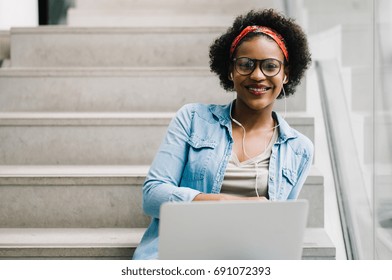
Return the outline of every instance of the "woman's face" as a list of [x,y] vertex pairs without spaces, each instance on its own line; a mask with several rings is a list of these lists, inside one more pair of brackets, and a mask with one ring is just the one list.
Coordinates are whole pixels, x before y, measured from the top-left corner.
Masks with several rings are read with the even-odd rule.
[[[285,80],[285,68],[282,64],[279,73],[272,77],[268,77],[261,71],[260,66],[261,62],[258,61],[254,70],[248,75],[242,75],[238,73],[234,66],[232,70],[232,78],[237,95],[237,105],[244,105],[251,110],[258,111],[270,108],[272,109],[274,102],[279,95],[281,91],[283,84],[287,83],[288,77]],[[271,58],[284,62],[284,55],[276,42],[263,36],[257,36],[241,43],[238,47],[236,53],[235,58],[247,57],[253,59],[262,60]],[[266,65],[264,69],[268,70],[268,67],[273,67],[274,65]]]

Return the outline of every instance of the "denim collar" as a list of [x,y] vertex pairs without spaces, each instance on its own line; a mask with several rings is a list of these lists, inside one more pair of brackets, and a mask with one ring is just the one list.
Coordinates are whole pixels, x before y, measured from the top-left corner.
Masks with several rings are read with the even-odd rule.
[[[274,111],[273,110],[272,116],[276,121],[279,125],[279,137],[277,141],[280,144],[285,142],[290,139],[297,138],[298,134],[295,130],[291,128],[284,118]],[[210,105],[209,109],[213,115],[217,118],[220,124],[228,128],[229,131],[231,131],[231,126],[230,113],[231,103],[224,105]]]
[[214,105],[216,104],[210,105],[210,108],[209,108],[214,117],[218,119],[218,120],[221,125],[225,126],[230,129],[231,127],[230,113],[231,103],[224,105]]
[[289,125],[283,117],[279,114],[274,111],[272,113],[273,118],[276,120],[279,125],[279,137],[276,142],[280,144],[286,142],[287,140],[297,138],[298,136],[298,132],[289,126]]

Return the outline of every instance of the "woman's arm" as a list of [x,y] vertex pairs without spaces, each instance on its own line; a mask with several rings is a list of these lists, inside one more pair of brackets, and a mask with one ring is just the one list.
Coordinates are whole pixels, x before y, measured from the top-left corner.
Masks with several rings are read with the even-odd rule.
[[244,197],[232,195],[224,194],[210,194],[200,193],[194,197],[193,201],[214,201],[233,200],[259,200],[263,201],[267,200],[267,198],[263,196],[259,197]]
[[193,105],[189,104],[182,107],[177,113],[171,122],[168,128],[167,133],[155,157],[143,186],[143,207],[145,214],[158,218],[161,204],[165,202],[174,201],[192,201],[200,192],[191,188],[179,187],[182,175],[187,159],[188,151],[189,147],[187,143],[190,133],[193,114]]
[[297,199],[298,196],[305,182],[310,170],[313,163],[313,159],[314,149],[313,143],[308,139],[307,138],[304,140],[305,150],[307,151],[307,155],[306,159],[303,164],[299,167],[298,174],[298,179],[296,184],[293,188],[288,197],[288,199]]

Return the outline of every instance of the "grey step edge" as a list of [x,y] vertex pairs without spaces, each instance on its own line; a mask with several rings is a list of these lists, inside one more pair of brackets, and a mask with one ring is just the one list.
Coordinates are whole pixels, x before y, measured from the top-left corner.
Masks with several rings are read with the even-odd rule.
[[[38,227],[88,227],[92,228],[111,227],[146,227],[151,219],[144,214],[142,208],[142,188],[149,166],[9,166],[2,165],[0,169],[0,224],[4,227],[17,227],[21,228]],[[324,178],[318,168],[313,165],[298,198],[309,200],[309,214],[307,227],[324,227]],[[32,207],[35,211],[31,212]]]
[[[113,165],[151,164],[174,113],[163,112],[149,113],[137,112],[139,113],[0,113],[0,138],[2,142],[0,149],[0,165],[49,165],[53,164],[64,165]],[[314,138],[314,118],[298,113],[289,112],[286,119],[292,126],[307,136],[312,142]],[[140,134],[144,137],[134,137]]]
[[[61,228],[53,229],[40,229],[32,228],[28,229],[10,228],[2,228],[0,231],[0,259],[65,259],[69,258],[74,259],[131,259],[134,251],[140,241],[145,229],[143,228],[121,228],[99,229]],[[305,232],[303,250],[303,259],[335,259],[336,255],[336,250],[327,233],[321,228],[308,228]]]

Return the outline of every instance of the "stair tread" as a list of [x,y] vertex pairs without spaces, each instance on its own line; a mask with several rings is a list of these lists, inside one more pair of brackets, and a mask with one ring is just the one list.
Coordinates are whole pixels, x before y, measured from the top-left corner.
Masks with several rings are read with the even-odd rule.
[[[146,176],[150,165],[0,165],[0,178],[5,177],[82,177],[123,177]],[[308,176],[308,180],[312,180],[314,182],[322,181],[323,176],[321,172],[317,167],[313,165]]]
[[46,68],[38,67],[20,67],[1,69],[0,67],[0,77],[24,77],[26,76],[31,77],[48,76],[52,77],[65,76],[99,76],[106,75],[104,76],[135,75],[140,76],[145,75],[149,76],[155,73],[158,75],[166,74],[187,75],[192,74],[192,75],[196,74],[212,76],[212,75],[208,67],[196,66],[170,66],[166,67],[162,66],[152,67],[145,67],[69,67],[65,68],[57,67],[50,67]]
[[17,27],[11,28],[10,33],[11,37],[17,35],[49,34],[63,35],[74,34],[74,35],[81,34],[106,34],[110,35],[123,33],[130,37],[134,33],[138,34],[155,33],[167,33],[171,34],[176,33],[184,33],[188,34],[193,33],[222,33],[228,28],[224,26],[165,26],[157,27],[153,26],[137,27],[82,27],[58,26],[53,25],[51,26],[27,27]]
[[11,247],[51,247],[132,247],[136,247],[140,240],[146,228],[0,228],[0,248]]
[[[31,119],[31,120],[44,118],[47,119],[64,119],[87,118],[91,119],[96,118],[106,119],[113,118],[172,118],[175,114],[175,112],[113,112],[0,112],[0,119]],[[314,116],[309,115],[305,112],[287,112],[286,117],[291,119],[308,120],[313,123]]]
[[[0,125],[30,125],[34,126],[49,125],[130,125],[150,125],[167,126],[172,118],[175,116],[175,112],[101,112],[18,112],[0,113]],[[314,125],[314,117],[302,112],[287,112],[285,116],[286,119],[292,126],[297,124],[310,126]]]
[[144,175],[148,172],[149,165],[0,165],[0,177],[66,177],[83,176],[104,177],[108,176],[112,177],[121,176],[127,176]]
[[[39,247],[43,248],[47,247],[54,248],[66,247],[69,248],[98,247],[137,247],[146,228],[0,228],[0,248],[34,248]],[[304,249],[319,248],[333,248],[334,246],[324,228],[306,228],[304,238]]]

